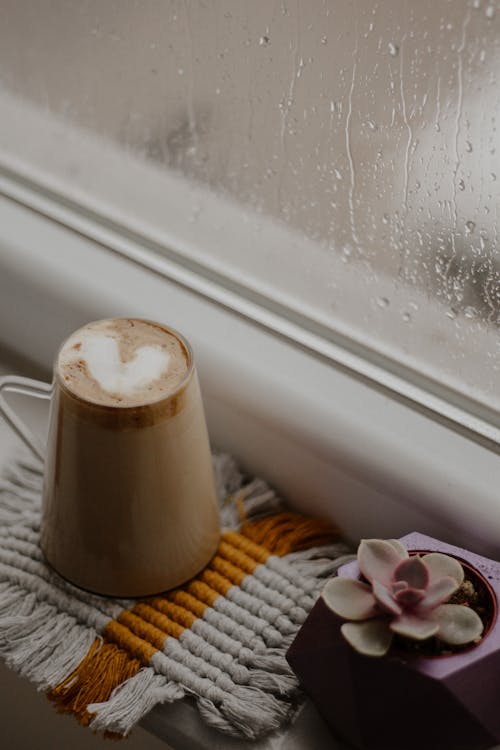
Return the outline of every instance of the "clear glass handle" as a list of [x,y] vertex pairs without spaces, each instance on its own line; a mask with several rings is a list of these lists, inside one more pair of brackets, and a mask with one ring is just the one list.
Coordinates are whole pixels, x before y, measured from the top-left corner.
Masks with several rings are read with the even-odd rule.
[[43,461],[45,456],[45,452],[43,444],[32,432],[18,416],[13,409],[7,402],[3,396],[3,392],[15,392],[39,398],[50,399],[52,392],[52,385],[41,381],[13,375],[8,375],[0,378],[0,413],[6,421],[32,451]]

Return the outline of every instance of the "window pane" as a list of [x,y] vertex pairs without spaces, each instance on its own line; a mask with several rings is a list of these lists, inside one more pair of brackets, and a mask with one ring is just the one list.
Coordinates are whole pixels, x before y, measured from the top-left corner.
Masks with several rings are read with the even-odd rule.
[[[18,95],[45,115],[103,137],[152,170],[192,180],[245,211],[247,244],[222,242],[207,249],[207,261],[221,260],[254,287],[302,315],[306,325],[313,321],[409,368],[474,399],[500,414],[499,368],[500,268],[498,244],[500,57],[500,10],[492,0],[357,0],[345,0],[173,2],[117,0],[77,2],[3,0],[0,10],[0,79],[5,99]],[[77,150],[68,148],[68,169],[60,171],[67,184],[96,199],[106,190],[104,177],[88,175]],[[156,194],[156,216],[144,199],[146,184],[135,187],[137,217],[162,228],[162,201],[166,208],[172,196]],[[220,230],[225,218],[213,218],[201,192],[188,208],[186,230],[204,220]],[[120,208],[127,188],[125,181],[108,189],[106,201]],[[272,247],[268,241],[270,226],[282,232]],[[32,127],[32,139],[40,138],[40,129]]]

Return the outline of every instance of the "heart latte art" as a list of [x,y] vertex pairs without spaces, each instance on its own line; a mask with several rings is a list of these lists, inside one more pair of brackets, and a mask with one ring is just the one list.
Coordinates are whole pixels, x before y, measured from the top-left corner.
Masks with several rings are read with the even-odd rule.
[[116,319],[88,324],[70,337],[62,347],[58,361],[58,370],[66,387],[80,397],[93,402],[106,405],[135,406],[155,401],[170,395],[182,381],[188,369],[189,355],[181,342],[174,334],[158,325],[140,320]]

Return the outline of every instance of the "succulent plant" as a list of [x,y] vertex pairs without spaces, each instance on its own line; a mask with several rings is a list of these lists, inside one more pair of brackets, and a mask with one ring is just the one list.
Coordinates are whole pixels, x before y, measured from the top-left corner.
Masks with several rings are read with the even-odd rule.
[[362,575],[366,581],[337,577],[328,581],[322,592],[323,601],[335,614],[349,621],[341,625],[342,634],[355,650],[365,655],[382,656],[388,652],[395,633],[419,641],[435,636],[444,643],[455,645],[467,644],[478,639],[483,632],[483,624],[475,611],[466,605],[445,603],[461,585],[464,579],[464,572],[461,564],[455,558],[439,553],[410,556],[407,550],[398,540],[361,540],[357,555],[358,564]]

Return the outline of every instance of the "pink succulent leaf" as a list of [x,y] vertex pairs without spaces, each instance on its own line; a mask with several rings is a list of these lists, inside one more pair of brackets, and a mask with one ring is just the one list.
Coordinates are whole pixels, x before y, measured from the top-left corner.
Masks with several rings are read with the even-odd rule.
[[430,584],[425,595],[420,602],[418,607],[419,611],[430,610],[449,600],[453,593],[458,589],[459,585],[456,580],[456,579],[449,576],[444,576]]
[[393,594],[397,594],[398,592],[408,588],[408,583],[405,581],[397,581],[392,583],[391,588]]
[[384,540],[372,539],[367,540],[362,540],[358,548],[357,559],[361,572],[366,579],[371,582],[376,580],[388,586],[391,581],[394,570],[403,559],[401,551],[397,549],[390,543]]
[[401,590],[395,593],[394,597],[398,604],[404,606],[413,606],[417,604],[423,600],[426,594],[426,589],[405,588],[404,590]]
[[469,607],[463,605],[443,604],[433,611],[432,615],[439,628],[437,636],[440,640],[451,645],[463,645],[477,640],[481,635],[483,631],[483,624],[477,613]]
[[385,655],[389,649],[392,641],[393,635],[388,626],[388,622],[386,618],[378,618],[367,622],[359,623],[344,623],[340,629],[344,637],[355,650],[360,653],[369,656],[380,657]]
[[445,577],[453,577],[457,582],[457,588],[461,585],[464,579],[464,571],[462,566],[459,561],[452,557],[441,553],[430,553],[423,556],[422,559],[428,570],[430,575],[430,584],[439,579]]
[[374,581],[372,584],[373,593],[377,603],[384,612],[394,615],[400,615],[403,610],[394,599],[389,589],[378,581]]
[[360,581],[341,577],[336,577],[329,580],[324,587],[322,593],[322,598],[325,603],[335,614],[346,619],[358,621],[368,619],[380,614],[373,594],[370,586]]
[[439,629],[439,624],[432,618],[405,612],[390,623],[390,629],[394,632],[406,637],[416,640],[424,640],[436,634]]
[[396,551],[400,554],[401,559],[408,558],[409,554],[406,548],[399,540],[395,539],[386,540],[390,545],[394,547]]
[[393,576],[393,581],[398,581],[403,580],[407,582],[409,588],[416,589],[427,589],[429,582],[429,572],[426,566],[418,555],[413,556],[400,562],[394,571]]

